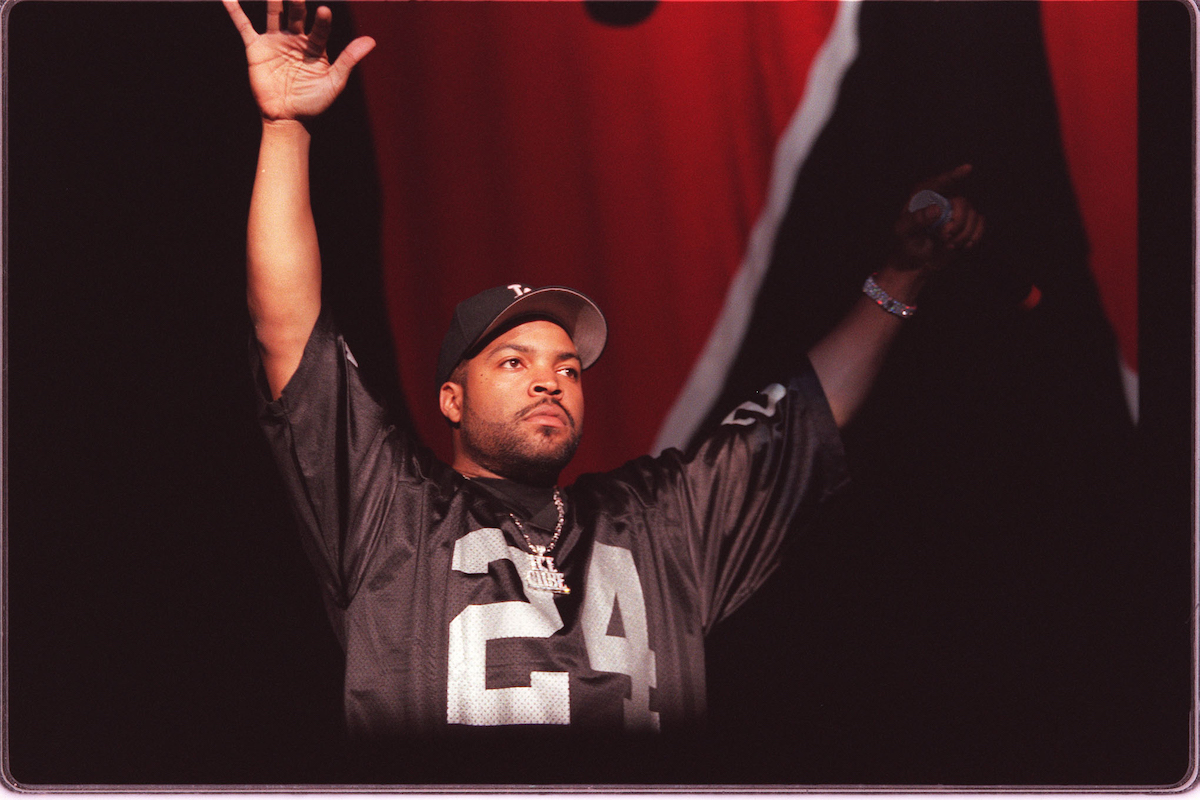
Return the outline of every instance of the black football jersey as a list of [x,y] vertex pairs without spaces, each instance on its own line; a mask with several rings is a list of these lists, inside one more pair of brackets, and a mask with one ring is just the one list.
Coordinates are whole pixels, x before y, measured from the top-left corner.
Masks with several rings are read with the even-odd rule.
[[[775,568],[786,533],[812,516],[817,506],[845,481],[844,455],[835,425],[815,375],[808,369],[785,386],[773,385],[732,412],[714,434],[687,454],[674,450],[638,459],[610,472],[583,476],[564,490],[565,526],[552,555],[570,593],[546,592],[532,576],[529,548],[500,497],[454,471],[417,443],[408,426],[390,418],[361,381],[354,357],[334,327],[322,316],[309,340],[300,366],[278,400],[270,403],[259,368],[260,418],[297,513],[305,547],[318,573],[335,631],[346,653],[345,707],[349,731],[362,736],[402,736],[527,726],[639,732],[682,730],[701,719],[705,710],[704,636],[710,628],[744,601]],[[524,522],[546,542],[557,513]]]

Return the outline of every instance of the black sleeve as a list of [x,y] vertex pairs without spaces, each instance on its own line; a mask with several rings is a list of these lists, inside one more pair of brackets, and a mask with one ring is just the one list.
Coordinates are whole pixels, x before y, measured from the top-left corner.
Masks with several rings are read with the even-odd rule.
[[259,420],[281,473],[304,536],[305,548],[332,603],[344,609],[354,596],[382,536],[399,534],[386,531],[384,523],[396,494],[404,484],[423,480],[422,455],[408,426],[394,426],[380,402],[364,384],[357,363],[343,338],[323,313],[310,335],[299,367],[275,402],[270,400],[257,348],[252,342],[251,351],[258,390]]
[[660,500],[671,507],[667,513],[679,521],[661,534],[680,537],[671,546],[686,554],[705,632],[741,605],[777,568],[786,534],[811,522],[819,506],[848,481],[840,435],[816,375],[810,367],[785,385],[771,384],[754,399],[735,408],[711,435],[697,444],[686,454],[669,450],[655,461]]

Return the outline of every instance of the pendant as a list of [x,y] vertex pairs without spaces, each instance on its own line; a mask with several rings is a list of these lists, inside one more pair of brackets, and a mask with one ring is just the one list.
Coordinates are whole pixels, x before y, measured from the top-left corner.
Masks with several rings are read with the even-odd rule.
[[530,588],[560,594],[570,594],[570,589],[566,586],[563,574],[556,569],[553,561],[553,557],[546,554],[545,546],[533,546],[534,552],[528,554],[530,565],[525,579]]

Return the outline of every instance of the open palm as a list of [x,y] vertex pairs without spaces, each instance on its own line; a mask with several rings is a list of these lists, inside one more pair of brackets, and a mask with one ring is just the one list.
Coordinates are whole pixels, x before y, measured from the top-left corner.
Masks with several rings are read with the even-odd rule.
[[376,44],[370,37],[360,37],[349,44],[332,65],[325,51],[331,27],[332,14],[326,6],[318,7],[311,32],[304,33],[306,10],[303,0],[289,0],[286,23],[282,20],[284,0],[268,0],[266,33],[257,33],[237,0],[223,1],[245,44],[251,87],[263,117],[269,120],[293,119],[302,120],[317,116],[328,108],[344,88],[352,69]]

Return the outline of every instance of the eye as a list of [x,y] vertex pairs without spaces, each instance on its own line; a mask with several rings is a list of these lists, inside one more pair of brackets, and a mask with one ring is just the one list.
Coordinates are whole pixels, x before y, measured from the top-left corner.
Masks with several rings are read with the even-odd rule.
[[568,366],[560,368],[560,372],[573,380],[577,380],[581,374],[577,368],[571,366]]
[[514,356],[504,359],[501,363],[501,367],[509,369],[516,369],[523,365],[520,358]]

